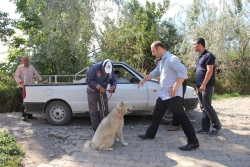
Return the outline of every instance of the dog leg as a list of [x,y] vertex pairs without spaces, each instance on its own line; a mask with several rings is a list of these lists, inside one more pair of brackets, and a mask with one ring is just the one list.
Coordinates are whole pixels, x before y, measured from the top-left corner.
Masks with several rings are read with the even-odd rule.
[[112,151],[114,149],[110,147],[108,149],[105,144],[102,144],[99,148],[98,150],[103,150]]
[[122,131],[121,131],[117,133],[118,138],[119,137],[121,144],[125,146],[129,144],[127,143],[125,143],[123,138]]
[[105,140],[104,140],[102,144],[101,145],[98,150],[107,150],[111,151],[114,149],[110,147],[114,144],[115,140],[114,138],[110,138]]

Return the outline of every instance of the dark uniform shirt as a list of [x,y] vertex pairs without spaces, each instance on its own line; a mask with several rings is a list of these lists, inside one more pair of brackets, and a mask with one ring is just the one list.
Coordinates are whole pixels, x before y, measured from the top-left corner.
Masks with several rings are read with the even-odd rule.
[[[216,59],[214,55],[210,52],[206,50],[200,55],[199,55],[196,61],[196,86],[199,87],[201,86],[205,78],[205,77],[207,70],[207,65],[215,65],[215,59]],[[213,69],[213,73],[211,77],[206,86],[215,86],[215,73]]]
[[112,74],[106,74],[107,75],[108,75],[105,80],[105,74],[106,73],[103,73],[102,68],[102,63],[95,63],[97,64],[93,64],[89,69],[87,73],[86,80],[88,86],[88,90],[90,90],[98,93],[101,86],[106,89],[109,83],[111,85],[109,86],[114,86],[116,89],[116,79],[113,69],[111,73]]

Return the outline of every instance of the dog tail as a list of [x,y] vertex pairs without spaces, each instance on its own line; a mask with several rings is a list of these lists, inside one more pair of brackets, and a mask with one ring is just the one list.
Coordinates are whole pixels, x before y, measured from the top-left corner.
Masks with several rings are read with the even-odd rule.
[[92,141],[90,140],[88,141],[86,141],[84,145],[84,148],[89,149],[93,149],[92,146]]

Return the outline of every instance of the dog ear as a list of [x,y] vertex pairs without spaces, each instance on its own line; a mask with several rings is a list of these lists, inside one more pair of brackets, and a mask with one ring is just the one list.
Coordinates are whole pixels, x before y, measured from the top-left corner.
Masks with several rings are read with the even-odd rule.
[[124,105],[123,101],[120,101],[120,106],[124,106]]

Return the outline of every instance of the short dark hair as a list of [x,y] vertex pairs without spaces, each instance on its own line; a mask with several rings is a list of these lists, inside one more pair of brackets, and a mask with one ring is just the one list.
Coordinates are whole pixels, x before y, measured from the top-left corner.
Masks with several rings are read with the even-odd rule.
[[156,41],[152,43],[151,46],[154,46],[157,50],[157,47],[162,47],[160,48],[166,49],[166,46],[160,41]]
[[205,49],[205,40],[202,38],[195,38],[197,39],[193,40],[197,42],[197,44],[201,44]]
[[116,70],[115,69],[114,74],[119,74],[120,72],[120,74],[122,73],[118,70]]

